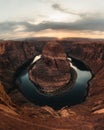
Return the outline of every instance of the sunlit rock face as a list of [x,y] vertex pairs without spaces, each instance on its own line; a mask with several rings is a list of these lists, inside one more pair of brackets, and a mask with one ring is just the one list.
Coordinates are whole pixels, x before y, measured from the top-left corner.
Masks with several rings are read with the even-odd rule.
[[48,42],[43,49],[42,53],[41,58],[36,61],[32,67],[30,67],[29,72],[29,76],[30,80],[34,83],[43,91],[48,93],[50,92],[54,92],[59,89],[63,88],[70,80],[71,79],[70,68],[70,64],[65,53],[63,48],[62,45],[56,42]]

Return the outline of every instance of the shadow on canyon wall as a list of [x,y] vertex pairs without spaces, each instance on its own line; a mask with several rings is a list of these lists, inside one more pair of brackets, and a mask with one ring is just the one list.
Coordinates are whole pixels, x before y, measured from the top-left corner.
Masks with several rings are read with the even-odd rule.
[[80,130],[84,129],[91,130],[103,130],[104,128],[104,123],[103,125],[104,119],[104,40],[99,41],[101,40],[80,39],[65,39],[67,40],[62,40],[56,41],[63,45],[65,51],[68,55],[73,56],[83,61],[87,65],[88,65],[92,72],[94,76],[92,80],[90,81],[89,92],[88,96],[85,102],[82,103],[71,107],[67,107],[67,106],[61,109],[56,111],[50,107],[46,106],[42,107],[37,106],[28,101],[18,90],[18,86],[15,85],[14,80],[14,75],[17,69],[22,65],[28,60],[30,60],[35,56],[41,53],[43,47],[46,43],[48,41],[36,41],[32,40],[24,41],[0,41],[0,123],[0,129],[3,130],[7,130],[11,129],[16,130],[29,130],[27,129],[32,130],[36,129],[41,130],[56,130],[54,129],[63,130]]

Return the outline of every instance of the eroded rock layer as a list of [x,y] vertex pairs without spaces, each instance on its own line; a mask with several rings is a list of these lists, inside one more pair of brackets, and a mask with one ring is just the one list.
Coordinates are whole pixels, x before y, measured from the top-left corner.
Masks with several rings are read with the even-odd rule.
[[[63,130],[84,130],[82,129],[91,130],[103,130],[104,128],[104,41],[99,40],[81,39],[71,39],[67,40],[59,41],[64,46],[66,53],[76,57],[80,59],[86,63],[90,68],[91,69],[94,76],[92,80],[90,82],[89,90],[89,94],[87,100],[83,103],[75,106],[62,108],[61,110],[57,111],[56,111],[51,108],[46,106],[42,107],[36,106],[29,102],[18,90],[16,85],[14,84],[13,79],[15,72],[18,68],[20,66],[26,62],[27,60],[32,58],[40,53],[43,47],[46,42],[44,41],[38,41],[40,42],[34,41],[35,42],[31,41],[30,42],[24,41],[19,42],[15,41],[0,41],[0,78],[2,85],[0,85],[0,91],[1,95],[0,104],[0,129],[3,130],[7,130],[11,129],[16,130],[28,130],[32,130],[36,129],[41,130],[50,130],[54,129]],[[16,104],[16,108],[10,107],[11,103],[11,101],[15,103]],[[4,92],[3,85],[6,91],[7,92]],[[7,97],[9,96],[10,98]]]
[[54,92],[59,89],[65,87],[65,85],[69,82],[70,82],[71,75],[70,70],[70,64],[64,51],[63,47],[59,43],[55,42],[48,42],[43,49],[41,58],[29,69],[29,76],[31,81],[36,84],[40,86],[41,90],[43,90],[43,91],[48,93],[49,92]]

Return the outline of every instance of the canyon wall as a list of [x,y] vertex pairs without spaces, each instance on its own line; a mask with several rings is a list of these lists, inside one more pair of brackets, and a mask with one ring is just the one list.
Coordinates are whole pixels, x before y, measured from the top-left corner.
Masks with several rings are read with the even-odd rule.
[[[9,128],[10,127],[16,129],[21,129],[20,125],[22,122],[22,126],[24,130],[28,129],[33,130],[34,128],[36,129],[43,130],[49,130],[53,128],[61,130],[63,129],[67,130],[72,129],[79,130],[83,129],[92,130],[92,129],[99,130],[103,130],[104,126],[103,124],[104,120],[104,65],[104,43],[103,41],[89,40],[84,40],[78,39],[80,40],[70,40],[56,41],[63,45],[65,51],[69,56],[73,56],[83,61],[91,70],[94,77],[93,78],[90,82],[89,89],[89,93],[87,98],[85,102],[81,104],[75,105],[76,106],[62,108],[61,110],[56,111],[51,108],[46,106],[42,107],[36,106],[31,103],[18,91],[18,87],[14,82],[14,76],[16,71],[21,65],[25,64],[28,60],[32,60],[33,57],[41,53],[43,47],[46,43],[46,41],[0,41],[0,81],[3,87],[0,87],[0,93],[5,93],[3,94],[7,96],[1,96],[3,101],[0,101],[0,110],[2,109],[0,120],[2,120],[7,123],[7,126],[1,125],[0,128],[3,130],[3,129],[8,130]],[[8,113],[6,116],[3,112]],[[35,122],[36,124],[33,123]],[[61,123],[62,125],[59,124]],[[11,104],[11,108],[10,107]]]

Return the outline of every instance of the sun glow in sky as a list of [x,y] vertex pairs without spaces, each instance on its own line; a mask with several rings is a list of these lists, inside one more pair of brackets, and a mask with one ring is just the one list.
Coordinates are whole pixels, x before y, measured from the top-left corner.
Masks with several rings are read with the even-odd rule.
[[102,0],[56,0],[7,0],[0,0],[0,39],[13,39],[18,38],[39,37],[56,37],[60,38],[69,37],[78,37],[99,38],[104,38],[104,1]]

